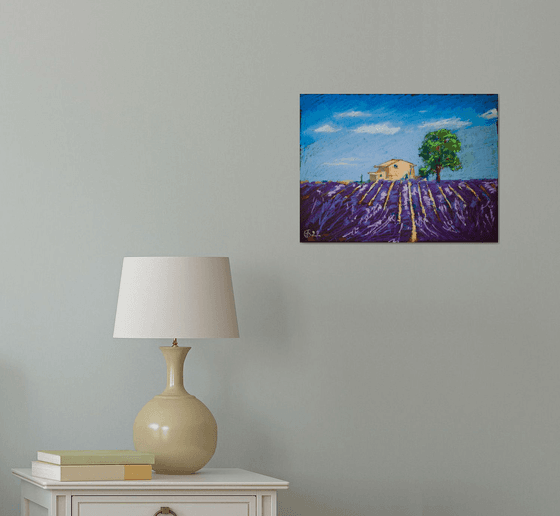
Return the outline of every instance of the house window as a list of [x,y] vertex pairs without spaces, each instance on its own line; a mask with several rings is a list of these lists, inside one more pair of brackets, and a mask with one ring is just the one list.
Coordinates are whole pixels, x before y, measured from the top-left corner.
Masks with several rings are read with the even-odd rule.
[[393,168],[398,168],[398,165],[396,164],[392,165],[395,167]]

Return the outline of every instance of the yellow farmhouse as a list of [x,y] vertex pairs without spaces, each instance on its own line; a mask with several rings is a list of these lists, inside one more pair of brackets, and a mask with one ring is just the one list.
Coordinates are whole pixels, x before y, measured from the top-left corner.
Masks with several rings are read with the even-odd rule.
[[409,178],[415,178],[415,171],[414,169],[415,165],[406,161],[398,159],[393,159],[374,167],[376,170],[369,172],[370,182],[375,182],[381,179],[395,181],[406,177]]

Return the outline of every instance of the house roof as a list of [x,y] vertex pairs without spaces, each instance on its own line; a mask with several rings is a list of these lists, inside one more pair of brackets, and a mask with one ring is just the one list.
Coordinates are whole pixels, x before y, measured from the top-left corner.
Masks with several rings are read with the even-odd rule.
[[402,162],[407,163],[411,165],[415,165],[413,163],[400,159],[393,159],[378,165],[374,166],[378,168],[383,168],[391,165],[398,162]]

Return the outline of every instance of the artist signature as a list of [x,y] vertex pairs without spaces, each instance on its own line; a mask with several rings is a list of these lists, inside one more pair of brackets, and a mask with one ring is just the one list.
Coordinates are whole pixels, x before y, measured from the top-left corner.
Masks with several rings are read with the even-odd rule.
[[313,238],[320,237],[321,235],[314,230],[306,229],[303,234],[304,238],[308,239]]

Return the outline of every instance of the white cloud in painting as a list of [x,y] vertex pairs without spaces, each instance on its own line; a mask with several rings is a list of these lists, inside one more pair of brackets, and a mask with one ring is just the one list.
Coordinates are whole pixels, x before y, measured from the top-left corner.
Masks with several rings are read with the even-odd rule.
[[327,162],[323,163],[323,165],[332,166],[355,166],[358,164],[354,163],[348,163],[348,161],[355,161],[358,159],[356,158],[342,158],[340,159],[336,159],[332,162]]
[[464,121],[456,117],[444,119],[432,122],[425,122],[418,127],[423,128],[429,128],[438,129],[442,128],[453,129],[457,129],[466,127],[472,124],[470,121]]
[[426,110],[420,110],[419,113],[425,113],[428,111]]
[[339,117],[367,117],[371,116],[371,114],[366,112],[356,111],[346,111],[348,112],[338,113],[334,116],[341,118]]
[[381,134],[392,135],[396,133],[400,130],[400,127],[392,127],[387,124],[383,123],[384,124],[379,124],[363,125],[353,130],[357,133],[377,134]]
[[339,131],[340,130],[328,124],[326,124],[314,130],[314,132],[325,133],[331,133]]
[[480,115],[479,116],[488,120],[493,119],[498,117],[498,113],[496,108],[494,108]]

